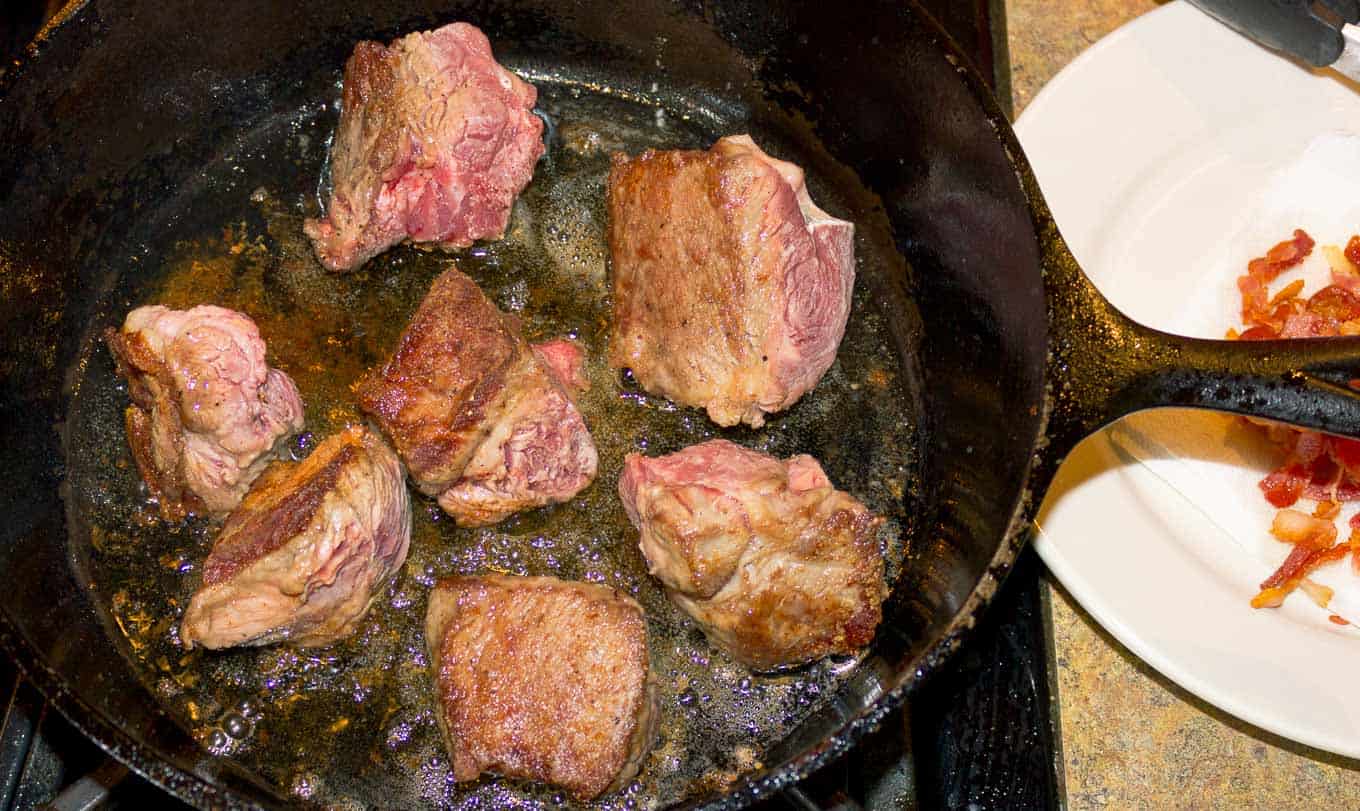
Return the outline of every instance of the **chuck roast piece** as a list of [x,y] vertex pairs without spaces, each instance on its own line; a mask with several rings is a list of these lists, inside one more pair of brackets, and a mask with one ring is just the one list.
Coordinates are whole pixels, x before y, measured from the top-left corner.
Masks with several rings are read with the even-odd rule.
[[660,458],[627,455],[618,488],[630,520],[641,531],[640,546],[652,574],[660,579],[675,602],[701,625],[708,637],[738,661],[758,671],[800,664],[834,653],[850,653],[870,643],[881,617],[880,606],[887,593],[882,552],[876,534],[881,521],[854,498],[833,488],[817,461],[804,454],[782,461],[723,440],[713,440]]
[[303,428],[304,410],[295,384],[285,373],[266,365],[266,347],[253,320],[241,313],[214,306],[198,306],[183,312],[159,306],[143,306],[129,313],[120,331],[106,330],[105,337],[120,374],[127,379],[132,403],[125,415],[127,438],[139,469],[166,520],[180,520],[188,513],[224,513],[233,509],[274,456],[278,445]]
[[607,586],[547,578],[491,575],[442,579],[431,593],[426,622],[426,640],[435,683],[436,713],[450,752],[455,780],[468,782],[484,772],[545,782],[564,788],[582,800],[622,787],[636,774],[656,735],[656,690],[650,670],[643,610],[633,599]]
[[360,404],[391,438],[418,487],[465,527],[495,523],[520,510],[567,501],[594,479],[598,459],[590,434],[566,387],[583,382],[580,350],[568,341],[552,341],[534,348],[524,341],[514,320],[502,314],[469,277],[452,268],[437,278],[401,337],[395,353],[382,369],[367,374],[356,387]]
[[706,408],[710,418],[724,427],[743,422],[759,428],[767,415],[787,408],[815,385],[833,361],[847,322],[854,279],[853,224],[830,217],[812,203],[799,167],[767,156],[746,135],[721,138],[710,151],[647,151],[636,157],[615,154],[608,182],[609,241],[613,265],[613,311],[610,364],[631,370],[644,389],[686,405]]
[[323,265],[337,271],[352,269],[404,239],[455,248],[504,235],[514,199],[530,181],[535,163],[543,153],[542,122],[532,112],[537,90],[497,64],[487,38],[479,29],[465,23],[454,23],[430,32],[413,33],[387,46],[367,40],[357,45],[345,68],[340,121],[331,153],[332,194],[326,218],[303,223]]
[[202,587],[193,595],[181,625],[181,638],[186,647],[220,648],[282,642],[301,647],[323,646],[353,633],[383,585],[399,570],[407,555],[411,526],[409,497],[399,459],[376,433],[357,425],[325,440],[301,463],[278,462],[271,466],[228,518],[205,563]]

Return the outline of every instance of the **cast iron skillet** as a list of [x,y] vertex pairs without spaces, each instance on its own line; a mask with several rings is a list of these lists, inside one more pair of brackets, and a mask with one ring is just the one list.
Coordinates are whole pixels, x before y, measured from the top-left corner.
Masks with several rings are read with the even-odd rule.
[[111,642],[69,531],[64,497],[69,384],[79,376],[94,334],[113,320],[105,300],[118,281],[102,263],[138,221],[254,120],[334,95],[337,72],[353,44],[464,18],[487,30],[501,58],[559,66],[564,75],[651,77],[673,112],[701,116],[720,108],[737,123],[804,131],[872,192],[840,214],[856,221],[885,217],[905,265],[896,272],[864,281],[889,313],[902,374],[919,400],[919,488],[909,492],[911,551],[871,653],[842,690],[768,753],[765,768],[728,794],[695,797],[694,802],[735,808],[801,778],[846,749],[928,676],[960,644],[1015,559],[1025,530],[1058,464],[1079,439],[1126,413],[1154,406],[1204,407],[1273,418],[1336,433],[1360,435],[1360,399],[1344,385],[1360,345],[1350,340],[1228,344],[1171,337],[1128,322],[1088,284],[1064,247],[1011,130],[981,82],[927,14],[899,0],[830,4],[634,0],[624,10],[609,2],[438,3],[431,0],[231,0],[209,4],[92,0],[74,3],[0,83],[0,289],[4,342],[1,396],[0,562],[8,587],[0,591],[0,641],[61,710],[112,754],[196,806],[280,805],[285,798],[226,759],[211,757],[158,705]]

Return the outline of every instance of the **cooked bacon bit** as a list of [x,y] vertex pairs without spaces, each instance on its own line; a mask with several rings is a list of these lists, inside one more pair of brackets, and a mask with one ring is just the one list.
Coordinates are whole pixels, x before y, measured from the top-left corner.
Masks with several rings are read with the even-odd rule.
[[1261,326],[1269,318],[1268,305],[1268,292],[1266,284],[1258,275],[1250,273],[1238,278],[1237,282],[1242,301],[1242,321],[1246,324]]
[[1283,604],[1283,602],[1289,591],[1280,587],[1262,588],[1259,593],[1249,602],[1253,608],[1276,608]]
[[[1360,576],[1360,512],[1349,519],[1350,537],[1338,544],[1336,522],[1343,502],[1360,500],[1360,441],[1273,426],[1264,427],[1267,438],[1289,454],[1282,464],[1258,483],[1266,500],[1279,509],[1271,525],[1272,535],[1294,546],[1283,563],[1261,586],[1251,603],[1255,607],[1277,607],[1299,587],[1324,608],[1333,597],[1331,589],[1308,580],[1307,574],[1322,565],[1350,557],[1352,570]],[[1281,273],[1302,263],[1316,245],[1308,233],[1296,228],[1291,239],[1276,244],[1264,256],[1249,261],[1246,274],[1236,280],[1242,300],[1243,327],[1228,330],[1229,339],[1243,340],[1360,335],[1360,234],[1351,237],[1344,250],[1326,245],[1321,250],[1331,270],[1331,283],[1304,299],[1304,280],[1291,281],[1272,296],[1268,287]],[[1311,514],[1288,508],[1302,497],[1317,502]],[[1348,382],[1349,387],[1360,392],[1360,376]],[[1349,624],[1336,615],[1330,615],[1333,622]]]
[[1270,325],[1278,327],[1294,310],[1290,309],[1281,312],[1278,305],[1273,312],[1270,308],[1277,303],[1269,299],[1267,285],[1284,271],[1301,263],[1310,253],[1314,245],[1312,238],[1303,231],[1296,228],[1292,239],[1281,242],[1270,249],[1265,256],[1249,261],[1246,275],[1239,277],[1237,282],[1242,299],[1242,318],[1244,323],[1251,326]]
[[1304,289],[1304,280],[1299,279],[1288,284],[1273,296],[1270,300],[1270,305],[1273,306],[1280,304],[1296,297]]
[[1307,579],[1305,579],[1300,582],[1299,586],[1309,597],[1313,602],[1321,608],[1327,608],[1334,594],[1334,590],[1326,586],[1319,584]]
[[1285,509],[1277,512],[1271,527],[1271,533],[1279,540],[1313,550],[1329,547],[1336,541],[1337,529],[1334,522],[1314,517],[1296,510]]
[[[1251,600],[1253,608],[1278,607],[1287,595],[1304,583],[1306,575],[1323,564],[1342,559],[1350,550],[1349,544],[1338,544],[1333,547],[1322,549],[1295,546],[1284,562],[1272,575],[1260,584],[1260,592]],[[1329,589],[1311,583],[1305,590],[1315,601],[1324,597],[1330,600]]]
[[1338,437],[1328,437],[1328,453],[1333,460],[1353,476],[1360,476],[1360,441]]
[[1270,249],[1265,258],[1270,265],[1282,271],[1301,263],[1310,253],[1316,242],[1308,234],[1301,229],[1295,229],[1291,240],[1279,243]]
[[1264,340],[1271,340],[1281,337],[1276,329],[1269,325],[1262,324],[1250,328],[1240,334],[1239,340],[1255,341]]
[[1333,284],[1323,288],[1309,298],[1306,306],[1308,311],[1337,322],[1342,322],[1360,318],[1360,296],[1343,286]]
[[1276,508],[1287,508],[1297,502],[1308,482],[1308,472],[1301,466],[1294,464],[1288,464],[1266,476],[1258,485],[1264,493],[1266,499]]
[[1355,267],[1360,268],[1360,235],[1353,235],[1349,240],[1344,251],[1344,255],[1351,263]]
[[1360,574],[1360,513],[1353,515],[1349,522],[1352,529],[1347,542],[1352,554],[1352,569],[1354,573]]
[[[1296,546],[1277,571],[1260,584],[1262,589],[1286,585],[1290,590],[1310,572],[1325,563],[1342,559],[1349,551],[1349,544],[1339,544],[1325,549],[1312,549],[1302,546]],[[1289,586],[1292,580],[1294,586]]]
[[1292,299],[1275,305],[1270,314],[1270,324],[1275,325],[1282,324],[1289,319],[1305,311],[1306,302],[1296,299]]
[[1292,239],[1279,242],[1269,250],[1264,257],[1251,260],[1248,265],[1248,274],[1259,277],[1264,282],[1268,283],[1278,277],[1280,273],[1299,264],[1310,254],[1315,242],[1307,233],[1300,229],[1295,229]]
[[1306,311],[1290,314],[1285,320],[1279,335],[1284,338],[1333,337],[1337,332],[1337,325],[1333,321],[1305,309]]
[[1360,274],[1344,273],[1340,273],[1333,271],[1331,274],[1331,284],[1345,289],[1353,293],[1360,293]]
[[1275,507],[1282,508],[1291,506],[1297,502],[1309,481],[1307,472],[1301,465],[1289,464],[1266,476],[1259,484],[1267,500]]
[[1345,626],[1350,624],[1347,620],[1335,614],[1328,615],[1328,620],[1336,625]]
[[1344,503],[1352,502],[1360,500],[1360,483],[1347,474],[1342,473],[1339,477],[1335,476],[1327,481],[1316,478],[1305,487],[1303,497],[1319,501],[1326,500]]

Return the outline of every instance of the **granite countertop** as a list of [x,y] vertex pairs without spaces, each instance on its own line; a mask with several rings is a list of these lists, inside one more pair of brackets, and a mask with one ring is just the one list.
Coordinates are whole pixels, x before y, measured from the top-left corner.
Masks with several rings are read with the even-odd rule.
[[[1151,669],[1100,628],[1050,576],[1043,586],[1051,606],[1055,675],[1064,776],[1068,808],[1218,808],[1325,809],[1332,811],[1360,806],[1360,762],[1301,746],[1246,724],[1204,703]],[[1121,24],[1160,5],[1152,0],[1005,0],[1014,105],[1017,116],[1047,81],[1078,54]]]

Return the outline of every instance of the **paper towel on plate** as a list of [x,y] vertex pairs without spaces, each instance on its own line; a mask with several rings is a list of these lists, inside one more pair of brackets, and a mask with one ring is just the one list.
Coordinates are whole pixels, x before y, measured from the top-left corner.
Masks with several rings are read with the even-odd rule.
[[[1223,203],[1240,207],[1237,232],[1204,235],[1217,246],[1206,266],[1196,269],[1174,311],[1154,326],[1184,335],[1221,338],[1229,327],[1241,327],[1241,299],[1235,283],[1249,262],[1302,227],[1318,244],[1303,264],[1284,273],[1271,286],[1272,294],[1296,278],[1305,280],[1305,297],[1329,283],[1330,270],[1321,250],[1326,245],[1344,246],[1351,236],[1360,232],[1360,134],[1337,132],[1315,137],[1302,152],[1283,163],[1251,199]],[[1283,460],[1283,454],[1235,417],[1207,412],[1161,411],[1134,415],[1112,427],[1109,438],[1211,519],[1245,556],[1224,565],[1250,568],[1255,583],[1265,579],[1282,563],[1292,547],[1275,539],[1269,531],[1276,509],[1265,500],[1257,482]],[[1360,626],[1360,579],[1347,560],[1315,570],[1310,579],[1335,591],[1326,610]],[[1360,509],[1360,503],[1344,504],[1337,520],[1340,539],[1350,532],[1345,522]],[[1302,501],[1297,508],[1309,510],[1313,502]],[[1308,601],[1301,592],[1289,599]],[[1243,606],[1255,594],[1243,593]]]

